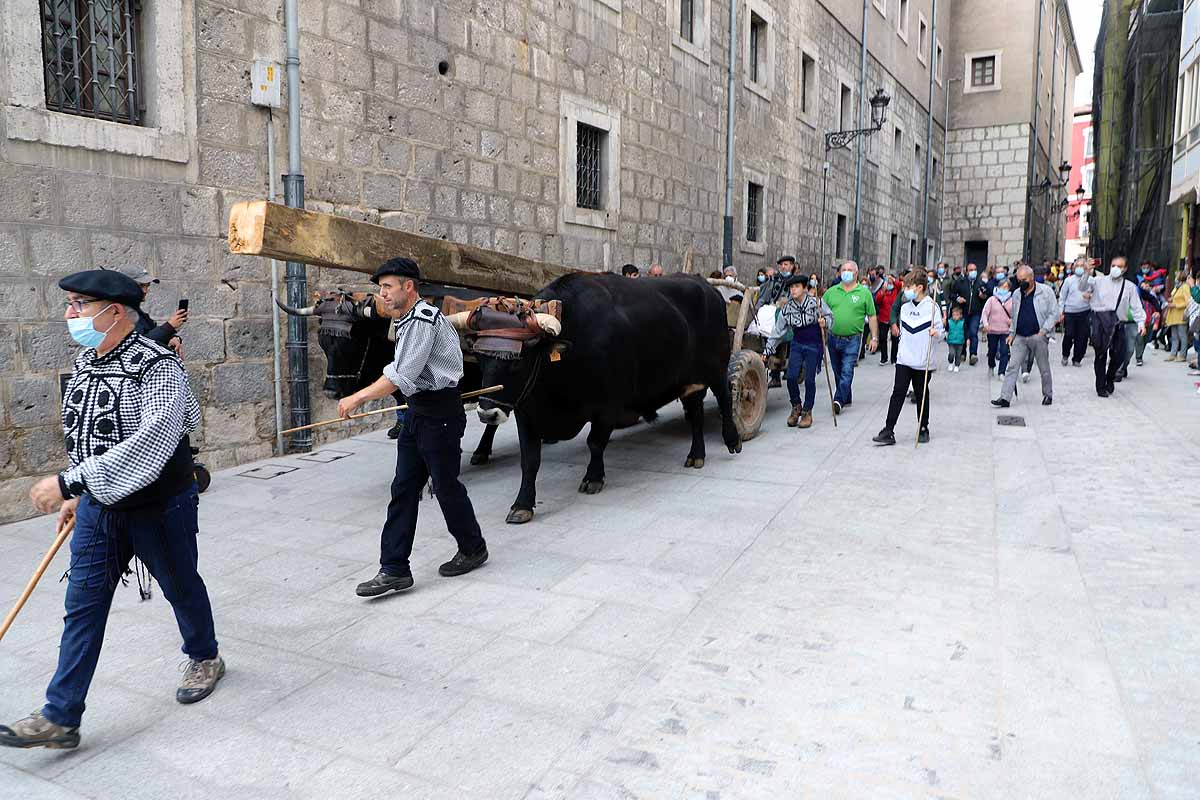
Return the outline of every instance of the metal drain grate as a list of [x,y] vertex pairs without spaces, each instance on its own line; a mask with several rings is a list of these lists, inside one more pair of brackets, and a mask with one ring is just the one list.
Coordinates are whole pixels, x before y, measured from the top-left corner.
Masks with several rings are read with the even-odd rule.
[[299,468],[280,465],[263,465],[265,466],[256,467],[238,474],[240,476],[262,480],[268,480],[297,470]]
[[328,463],[348,457],[354,454],[353,452],[330,450],[325,450],[321,451],[315,451],[299,457],[298,460],[319,463]]
[[1026,423],[1024,417],[1020,416],[1005,415],[997,417],[997,425],[1004,426],[1025,427]]

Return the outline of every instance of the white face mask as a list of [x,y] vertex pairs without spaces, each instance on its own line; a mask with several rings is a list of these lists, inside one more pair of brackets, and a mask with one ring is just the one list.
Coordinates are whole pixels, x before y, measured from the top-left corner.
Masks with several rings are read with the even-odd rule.
[[1114,266],[1110,268],[1109,276],[1115,279],[1119,279],[1123,274],[1123,268]]

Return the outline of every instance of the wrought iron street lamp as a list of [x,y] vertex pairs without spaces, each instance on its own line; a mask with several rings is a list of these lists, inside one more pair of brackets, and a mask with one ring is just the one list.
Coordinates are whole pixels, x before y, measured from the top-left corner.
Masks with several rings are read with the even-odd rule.
[[823,165],[822,201],[821,222],[821,243],[819,271],[823,272],[826,268],[826,255],[825,246],[827,237],[826,216],[826,206],[827,184],[830,167],[829,152],[835,149],[847,149],[850,143],[861,136],[869,136],[882,129],[887,117],[887,110],[891,97],[880,87],[869,101],[871,109],[871,127],[866,128],[834,131],[825,133],[825,159]]

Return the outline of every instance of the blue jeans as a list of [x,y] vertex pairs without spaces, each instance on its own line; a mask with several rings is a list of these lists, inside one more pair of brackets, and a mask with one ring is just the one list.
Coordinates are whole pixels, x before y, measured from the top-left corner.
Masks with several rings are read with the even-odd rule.
[[860,332],[859,334],[848,336],[829,335],[827,339],[831,371],[836,380],[835,400],[844,406],[852,403],[852,383],[862,336]]
[[816,389],[816,376],[821,364],[821,346],[814,344],[800,343],[793,339],[790,348],[786,381],[792,406],[801,405],[800,392],[798,382],[799,374],[802,367],[804,372],[805,390],[802,409],[810,412],[814,406]]
[[988,333],[988,359],[989,367],[997,367],[998,362],[998,374],[1005,374],[1008,365],[1010,354],[1009,346],[1007,343],[1007,334],[1000,334]]
[[459,479],[461,441],[465,428],[465,413],[460,411],[456,416],[442,419],[415,413],[410,415],[397,440],[397,458],[395,476],[391,485],[391,497],[381,537],[380,570],[395,577],[411,575],[409,561],[415,535],[420,494],[428,479],[432,478],[433,490],[450,532],[457,542],[459,550],[466,555],[476,555],[486,547],[467,491]]
[[976,314],[965,317],[965,333],[970,355],[977,356],[979,344],[979,327],[981,319],[981,314]]
[[197,570],[198,488],[194,485],[170,500],[162,511],[105,511],[94,498],[84,494],[78,506],[75,529],[70,542],[71,561],[65,600],[65,616],[57,669],[47,689],[43,717],[57,724],[72,727],[79,726],[88,690],[96,669],[114,591],[134,555],[140,558],[160,585],[163,595],[172,606],[183,640],[183,651],[190,659],[207,660],[218,654],[211,608],[206,587]]

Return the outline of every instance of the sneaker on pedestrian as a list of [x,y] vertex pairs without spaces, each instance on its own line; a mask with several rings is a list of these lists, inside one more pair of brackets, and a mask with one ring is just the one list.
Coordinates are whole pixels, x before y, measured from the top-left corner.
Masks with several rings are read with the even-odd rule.
[[976,365],[978,362],[978,357],[975,353],[969,356],[969,365],[972,366]]
[[795,405],[787,418],[787,425],[790,427],[796,427],[803,411],[803,410],[801,405]]
[[1096,390],[1099,397],[1106,398],[1111,395],[1111,390],[1106,387],[1101,388]]
[[182,704],[192,704],[204,699],[214,692],[217,683],[225,674],[225,663],[219,655],[210,659],[202,660],[189,660],[182,679],[176,693],[176,701]]
[[873,437],[872,441],[877,444],[882,445],[893,445],[897,443],[893,431],[888,428],[883,428],[877,435]]
[[1068,362],[1068,358],[1064,356],[1061,360],[1061,366],[1067,366]]
[[1072,366],[1075,367],[1081,367],[1082,362],[1080,361],[1072,361]]
[[930,440],[930,433],[928,428],[922,428],[919,432],[917,441],[920,443],[928,443]]
[[1136,365],[1139,366],[1143,366],[1144,364],[1143,359],[1141,358],[1137,358],[1136,361]]
[[480,567],[488,560],[488,552],[485,548],[473,556],[467,556],[460,551],[449,561],[439,566],[439,574],[445,577],[460,576]]
[[996,371],[995,367],[989,367],[988,372],[989,376],[995,376],[996,372]]
[[1052,405],[1052,396],[1044,396],[1042,400],[1042,406],[1048,406]]
[[889,363],[887,357],[883,357],[879,362],[881,366],[885,366]]
[[1010,403],[1007,399],[999,398],[991,401],[991,405],[995,407],[1002,408],[1006,408],[1010,407]]
[[811,410],[803,410],[798,423],[798,428],[808,428],[812,426],[813,422],[812,414]]
[[373,578],[357,585],[355,594],[360,597],[374,597],[390,591],[403,591],[412,587],[414,582],[411,575],[392,575],[380,570]]
[[1023,383],[1027,383],[1030,376],[1030,372],[1020,372],[1020,378]]
[[45,718],[39,710],[7,726],[0,724],[0,746],[19,748],[28,748],[43,747],[49,749],[72,749],[78,746],[80,742],[79,728],[58,725]]
[[843,404],[839,401],[834,400],[833,405],[833,411],[835,415],[840,415],[843,408]]

